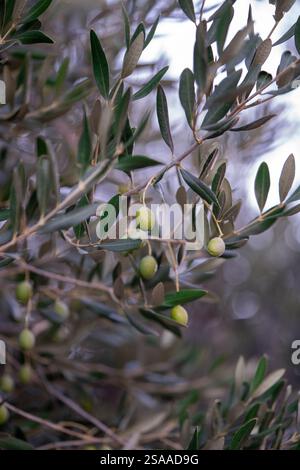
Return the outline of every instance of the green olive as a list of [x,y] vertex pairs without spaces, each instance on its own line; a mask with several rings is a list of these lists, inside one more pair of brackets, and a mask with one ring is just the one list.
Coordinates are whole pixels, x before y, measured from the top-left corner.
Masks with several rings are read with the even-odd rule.
[[54,309],[55,313],[65,320],[68,318],[70,313],[68,305],[66,304],[62,301],[57,299],[54,304]]
[[141,275],[145,280],[149,280],[153,278],[157,271],[158,267],[156,259],[152,256],[148,255],[148,256],[143,257],[140,262],[139,269]]
[[155,223],[155,216],[153,212],[148,208],[144,206],[137,210],[136,215],[136,220],[137,224],[141,230],[145,231],[149,231],[150,230],[154,227]]
[[1,405],[0,408],[0,425],[4,425],[8,420],[9,418],[9,413],[5,405]]
[[207,246],[207,250],[210,255],[215,257],[219,257],[223,255],[225,251],[226,248],[224,240],[220,237],[216,237],[212,239],[211,239],[208,244]]
[[14,382],[13,378],[9,375],[7,374],[5,374],[1,377],[0,382],[0,388],[2,392],[6,393],[10,393],[13,391],[14,387]]
[[26,365],[21,366],[19,370],[19,379],[21,383],[25,385],[31,382],[32,378],[32,369],[29,364],[24,364]]
[[23,304],[27,304],[29,300],[32,296],[33,295],[33,291],[32,284],[28,281],[23,281],[18,284],[16,288],[16,297],[19,302]]
[[185,308],[184,308],[180,305],[176,305],[178,306],[174,306],[171,311],[171,318],[179,324],[185,326],[188,324],[188,314]]
[[20,333],[19,338],[19,345],[22,349],[27,351],[32,349],[34,347],[35,343],[35,338],[34,334],[28,329],[26,328]]

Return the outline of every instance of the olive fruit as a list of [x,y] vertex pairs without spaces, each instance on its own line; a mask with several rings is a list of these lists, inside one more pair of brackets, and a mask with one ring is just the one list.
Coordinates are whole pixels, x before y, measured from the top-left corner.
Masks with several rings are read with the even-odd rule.
[[157,271],[158,267],[156,259],[152,256],[149,255],[144,257],[140,260],[139,271],[141,275],[145,280],[149,280],[152,279]]
[[54,304],[54,309],[55,313],[61,317],[64,320],[68,318],[70,313],[68,305],[64,303],[64,302],[60,300],[56,300]]
[[13,391],[14,387],[14,382],[13,378],[9,375],[7,374],[5,374],[1,377],[0,382],[0,388],[2,392],[6,393],[10,393]]
[[224,253],[226,248],[224,240],[220,237],[215,237],[210,240],[207,246],[207,250],[210,255],[216,257],[222,256]]
[[19,379],[21,383],[25,385],[29,383],[32,379],[32,369],[30,365],[26,364],[22,366],[21,366],[19,370]]
[[34,334],[28,329],[26,328],[20,333],[19,338],[19,346],[24,350],[30,350],[34,347],[35,343],[35,338]]
[[29,300],[32,296],[33,295],[33,291],[32,284],[28,281],[23,281],[19,283],[16,288],[16,296],[18,301],[23,304],[27,304]]
[[188,321],[188,314],[185,308],[184,308],[180,305],[176,305],[178,306],[174,306],[171,311],[171,318],[179,324],[185,326],[187,325]]
[[2,425],[6,423],[8,421],[9,417],[9,413],[5,405],[1,405],[0,408],[0,425]]
[[150,230],[154,227],[155,223],[155,216],[153,212],[148,208],[144,206],[137,210],[136,215],[136,220],[137,224],[141,230],[145,231],[149,231]]

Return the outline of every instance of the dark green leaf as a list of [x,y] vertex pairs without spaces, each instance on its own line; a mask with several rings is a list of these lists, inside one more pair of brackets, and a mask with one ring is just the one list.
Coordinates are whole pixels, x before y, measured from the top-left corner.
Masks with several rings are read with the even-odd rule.
[[195,100],[194,75],[190,69],[186,68],[182,73],[180,77],[179,93],[180,101],[185,113],[189,126],[193,129],[193,121],[194,117],[193,116],[194,112]]
[[177,336],[181,337],[180,325],[167,316],[163,314],[159,313],[154,310],[150,309],[140,309],[141,314],[146,318],[155,322],[159,324]]
[[31,30],[33,31],[27,31],[23,33],[14,35],[14,39],[18,39],[22,44],[30,44],[45,43],[49,43],[49,44],[53,43],[53,40],[40,31],[36,30]]
[[199,195],[203,199],[210,204],[216,204],[219,208],[219,203],[217,198],[215,194],[207,185],[190,173],[185,170],[181,169],[180,172],[184,180],[193,191]]
[[267,359],[264,355],[259,361],[256,370],[254,377],[250,385],[250,393],[251,393],[258,388],[264,380],[267,368]]
[[173,154],[174,146],[170,128],[169,117],[168,106],[166,96],[162,86],[159,85],[157,91],[157,97],[156,104],[157,114],[161,135]]
[[79,164],[81,169],[81,173],[82,173],[86,170],[90,163],[91,157],[92,146],[91,145],[91,138],[89,124],[86,113],[86,111],[84,108],[83,125],[82,133],[81,135],[78,146],[77,160]]
[[144,46],[144,50],[147,47],[153,38],[157,28],[159,22],[160,16],[158,16],[151,28],[145,40]]
[[104,51],[98,38],[95,32],[91,29],[90,36],[91,50],[94,75],[100,93],[104,98],[108,98],[109,94],[109,69],[106,57]]
[[157,331],[154,330],[148,326],[148,325],[137,320],[135,312],[134,314],[128,313],[130,312],[125,312],[125,314],[129,322],[136,330],[142,334],[147,335],[154,336],[158,336],[158,335]]
[[111,308],[108,306],[99,302],[93,301],[89,299],[81,299],[81,303],[96,314],[97,315],[101,317],[105,318],[115,323],[122,324],[126,325],[127,323],[126,319],[122,316],[120,315]]
[[37,18],[46,11],[52,2],[52,0],[39,0],[31,7],[25,17],[22,21],[24,23],[34,20]]
[[240,127],[229,129],[233,132],[237,132],[251,130],[255,129],[262,126],[263,125],[277,115],[275,114],[271,114],[273,115],[266,116],[262,118],[256,120],[250,123]]
[[1,436],[0,439],[0,449],[3,450],[13,450],[11,451],[18,450],[34,450],[33,446],[25,441],[14,437],[9,435],[6,436]]
[[300,186],[297,187],[297,188],[287,200],[286,202],[289,203],[294,202],[300,200]]
[[149,94],[159,83],[167,71],[169,67],[167,66],[162,69],[155,75],[152,77],[150,81],[146,84],[138,91],[133,95],[133,100],[137,100],[143,98]]
[[37,197],[41,216],[45,215],[48,203],[51,184],[50,169],[50,162],[48,156],[41,156],[38,161],[37,178]]
[[182,10],[189,19],[195,23],[196,23],[196,19],[194,7],[193,2],[193,0],[178,0],[178,2]]
[[241,426],[235,433],[232,438],[229,449],[230,448],[232,450],[236,450],[241,449],[246,442],[255,426],[257,422],[257,419],[252,419],[246,423]]
[[57,216],[53,218],[43,226],[40,230],[41,232],[46,233],[54,232],[60,230],[65,230],[71,227],[71,226],[75,226],[79,224],[90,217],[96,215],[96,211],[99,206],[98,202],[83,207],[79,207],[64,214]]
[[300,53],[300,16],[299,16],[295,26],[294,39],[295,37],[295,45],[298,53]]
[[199,289],[184,289],[177,292],[171,292],[166,294],[165,297],[163,305],[164,308],[169,308],[178,305],[184,304],[201,298],[207,294],[207,291]]
[[296,22],[290,29],[279,38],[273,45],[273,47],[274,47],[281,44],[285,42],[289,39],[294,36],[295,32]]
[[127,238],[129,239],[122,239],[103,242],[97,246],[104,250],[106,250],[114,252],[126,252],[140,248],[142,241],[139,239],[133,239]]
[[48,153],[48,150],[46,142],[42,137],[38,137],[36,143],[36,149],[37,155],[38,157],[49,154]]
[[207,65],[208,61],[206,43],[205,39],[206,33],[206,25],[202,20],[197,27],[196,35],[196,39],[194,47],[194,53],[193,60],[194,68],[193,66],[194,72],[194,76],[199,89],[199,93],[205,93],[206,89],[207,73]]
[[124,156],[126,157],[121,157],[118,162],[115,166],[116,169],[128,172],[131,171],[144,168],[163,164],[151,158],[144,156]]
[[263,162],[262,162],[258,170],[255,181],[255,194],[258,205],[261,213],[265,205],[268,195],[270,187],[270,178],[269,169],[267,163]]

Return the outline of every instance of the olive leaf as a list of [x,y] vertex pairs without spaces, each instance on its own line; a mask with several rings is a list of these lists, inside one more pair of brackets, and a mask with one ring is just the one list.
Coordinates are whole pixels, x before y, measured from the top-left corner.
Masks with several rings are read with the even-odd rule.
[[183,169],[180,169],[180,173],[182,176],[184,180],[192,190],[196,193],[203,199],[210,204],[216,204],[219,208],[219,202],[214,192],[204,183],[193,175],[187,171]]
[[201,298],[206,295],[207,295],[207,291],[199,289],[183,289],[177,292],[170,292],[165,295],[164,301],[161,307],[166,308],[170,308],[174,306],[183,304],[188,303]]
[[160,84],[157,89],[157,94],[156,107],[158,120],[161,134],[165,142],[173,154],[174,146],[172,136],[170,128],[169,117],[168,106],[166,96],[164,90]]
[[295,25],[294,35],[295,43],[296,48],[298,53],[300,53],[300,16],[299,16],[297,21]]
[[31,7],[22,21],[22,23],[27,23],[32,21],[39,17],[41,15],[48,9],[52,2],[52,0],[39,0]]
[[237,132],[251,130],[258,128],[262,126],[270,120],[276,116],[276,114],[273,114],[266,116],[256,120],[248,124],[241,126],[237,128],[231,128],[230,130],[233,132]]
[[162,163],[151,158],[144,156],[139,156],[133,155],[135,156],[128,155],[130,156],[121,157],[117,163],[116,162],[115,168],[119,170],[126,171],[126,172],[135,170],[149,167],[157,165],[161,165]]
[[194,77],[193,73],[190,69],[186,68],[182,73],[180,77],[179,92],[180,101],[185,113],[189,126],[193,129],[193,117],[195,102],[195,98]]
[[284,164],[282,170],[279,181],[279,186],[280,202],[283,202],[287,196],[291,188],[294,181],[295,175],[295,159],[293,154],[291,154],[287,159]]
[[167,71],[169,67],[167,66],[166,66],[153,76],[149,82],[147,83],[139,90],[133,95],[133,100],[137,100],[143,98],[149,94],[159,83]]
[[136,67],[143,50],[144,46],[144,42],[145,36],[142,30],[133,41],[130,45],[128,50],[126,51],[123,62],[122,72],[121,74],[122,78],[125,78],[132,74]]
[[94,30],[90,30],[90,40],[92,59],[93,70],[96,83],[101,94],[104,98],[108,98],[109,94],[109,69],[105,53],[97,36]]
[[91,152],[92,148],[91,143],[91,138],[89,124],[86,113],[86,111],[84,108],[83,121],[83,126],[82,133],[80,137],[78,147],[77,160],[80,166],[82,174],[83,173],[84,173],[88,166],[89,166],[91,158]]
[[178,0],[178,2],[182,10],[189,19],[195,23],[196,21],[195,11],[194,9],[193,0]]
[[268,195],[270,187],[270,178],[269,169],[267,164],[268,163],[262,162],[258,170],[255,180],[255,194],[258,205],[261,213],[265,205]]
[[230,443],[229,449],[234,450],[241,449],[246,442],[255,426],[257,422],[256,418],[250,420],[246,423],[241,426],[234,434]]

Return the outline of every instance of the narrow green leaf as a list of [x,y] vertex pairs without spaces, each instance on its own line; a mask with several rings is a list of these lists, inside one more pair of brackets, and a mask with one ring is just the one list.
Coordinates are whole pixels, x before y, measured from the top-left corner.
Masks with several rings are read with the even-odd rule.
[[199,89],[199,93],[205,93],[206,89],[207,73],[207,65],[208,61],[206,43],[206,25],[202,20],[197,27],[196,34],[196,39],[194,47],[193,65],[194,75],[195,79]]
[[194,75],[190,69],[186,68],[182,73],[180,77],[179,94],[180,101],[185,113],[189,126],[193,129],[193,122],[194,116],[193,118],[195,103],[195,96],[194,79]]
[[144,46],[144,50],[147,47],[153,38],[157,28],[160,18],[160,16],[158,16],[151,28],[145,40]]
[[281,36],[273,45],[273,47],[274,47],[281,44],[285,42],[289,39],[294,36],[295,32],[296,23],[290,27],[288,31]]
[[157,165],[162,165],[162,163],[151,158],[144,156],[125,156],[120,158],[118,162],[115,166],[116,169],[128,172],[131,171],[135,170],[149,167]]
[[255,418],[242,425],[234,434],[231,441],[229,448],[232,450],[236,450],[241,449],[246,442],[255,426],[257,422],[257,419]]
[[178,0],[178,2],[182,10],[189,19],[195,23],[196,23],[196,17],[193,2],[193,0]]
[[230,129],[232,133],[233,132],[237,132],[251,130],[255,129],[260,127],[276,116],[276,114],[272,114],[256,120],[250,123],[243,126],[237,127],[239,128],[234,128]]
[[22,21],[22,23],[26,23],[34,20],[44,13],[49,7],[52,2],[52,0],[39,0],[31,7],[26,15]]
[[207,291],[199,289],[184,289],[178,292],[170,292],[166,294],[164,299],[163,306],[165,308],[170,308],[174,306],[188,303],[201,298],[207,294]]
[[134,314],[128,313],[130,312],[125,312],[125,314],[130,324],[140,333],[149,336],[147,335],[154,336],[158,336],[158,332],[151,328],[147,325],[145,323],[141,323],[141,322],[137,320],[135,313]]
[[90,164],[92,148],[91,141],[91,136],[88,119],[87,118],[86,111],[84,108],[83,123],[83,127],[78,146],[77,160],[80,166],[81,173],[84,173]]
[[263,162],[262,162],[258,170],[255,180],[255,194],[258,205],[261,213],[263,209],[267,200],[268,195],[270,187],[270,178],[269,169],[267,163]]
[[219,208],[219,203],[217,198],[215,194],[207,185],[190,173],[188,171],[181,169],[180,172],[184,180],[192,190],[196,193],[203,199],[210,204],[216,204]]
[[146,318],[159,324],[177,336],[181,337],[181,333],[180,328],[184,327],[180,325],[167,316],[163,314],[159,313],[152,309],[140,309],[141,314]]
[[34,450],[34,448],[32,445],[25,441],[14,437],[9,435],[2,435],[0,438],[0,446],[1,450],[12,450],[10,451],[19,450]]
[[169,117],[168,106],[166,96],[162,86],[160,84],[157,89],[157,98],[156,103],[157,115],[161,134],[165,142],[170,149],[173,154],[174,151],[174,146],[170,128]]
[[37,155],[38,157],[49,154],[48,153],[48,150],[46,142],[40,135],[37,139],[36,144],[36,149]]
[[127,11],[123,2],[122,0],[122,11],[124,23],[124,27],[125,39],[127,49],[129,48],[130,40],[130,23]]
[[43,233],[51,233],[60,230],[65,230],[71,227],[71,226],[75,226],[79,224],[90,217],[96,215],[96,211],[99,205],[97,202],[83,207],[78,207],[64,214],[56,216],[44,225],[40,230]]
[[295,45],[298,53],[300,54],[300,16],[299,16],[295,26],[294,39],[295,37]]
[[253,399],[257,398],[265,393],[269,390],[276,384],[278,383],[285,373],[285,369],[280,369],[273,372],[267,376],[254,392],[252,395],[252,399]]
[[55,86],[56,94],[59,95],[61,91],[65,81],[68,73],[69,63],[69,58],[65,58],[61,64],[58,71],[55,81]]
[[28,44],[47,43],[52,44],[53,40],[47,36],[42,32],[37,30],[33,30],[29,31],[25,31],[24,33],[16,34],[12,37],[18,40],[23,44]]
[[51,184],[51,178],[49,177],[50,173],[50,164],[48,156],[41,156],[38,161],[37,176],[37,197],[41,216],[45,215],[48,204],[50,190]]
[[98,247],[104,250],[106,250],[114,252],[126,252],[140,248],[142,241],[139,239],[132,239],[128,238],[126,239],[122,239],[103,242],[102,243],[98,245]]
[[91,50],[92,56],[92,60],[94,75],[100,93],[104,98],[108,98],[109,94],[109,69],[105,53],[97,36],[95,32],[91,29],[90,36]]
[[167,71],[169,67],[167,66],[166,66],[153,76],[149,82],[145,84],[142,88],[133,95],[133,100],[137,100],[143,98],[149,94],[159,83]]
[[144,46],[144,33],[145,32],[141,31],[131,44],[129,48],[125,54],[123,62],[122,72],[121,74],[122,78],[125,78],[132,74],[136,67],[143,50]]
[[279,188],[280,202],[283,202],[287,196],[291,188],[294,181],[295,175],[295,159],[293,154],[291,154],[284,163],[280,177],[279,184]]
[[254,377],[250,385],[250,392],[251,394],[260,386],[264,379],[267,368],[267,360],[266,356],[264,356],[259,360]]

